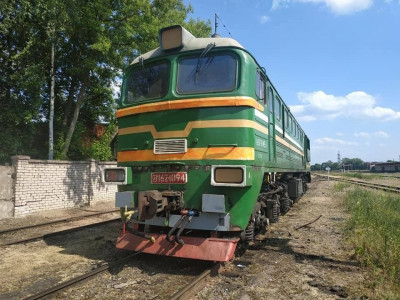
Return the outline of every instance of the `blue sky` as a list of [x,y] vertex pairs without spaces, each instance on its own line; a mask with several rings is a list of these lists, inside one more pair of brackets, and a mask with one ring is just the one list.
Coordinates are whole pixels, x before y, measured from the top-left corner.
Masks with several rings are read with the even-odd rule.
[[400,0],[241,0],[183,0],[187,4],[191,4],[195,10],[191,17],[214,20],[214,12],[220,17],[220,25],[218,31],[222,36],[229,36],[228,32],[240,43],[253,54],[261,65],[266,68],[269,77],[311,140],[311,149],[312,163],[320,163],[329,160],[336,161],[338,150],[342,157],[359,158],[365,161],[384,161],[392,159],[400,160]]

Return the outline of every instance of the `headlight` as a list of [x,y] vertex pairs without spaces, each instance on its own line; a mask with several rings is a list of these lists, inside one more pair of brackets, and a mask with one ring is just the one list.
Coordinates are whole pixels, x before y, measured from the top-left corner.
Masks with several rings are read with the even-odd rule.
[[105,183],[122,184],[126,184],[126,169],[124,168],[108,168],[104,169],[104,181]]
[[214,186],[246,186],[245,177],[246,172],[245,166],[212,166],[212,170],[211,183]]

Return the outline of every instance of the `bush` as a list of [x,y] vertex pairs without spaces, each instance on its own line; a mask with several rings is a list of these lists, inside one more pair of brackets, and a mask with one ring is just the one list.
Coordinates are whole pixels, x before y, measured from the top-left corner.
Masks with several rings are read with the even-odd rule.
[[354,244],[357,256],[362,263],[368,266],[379,269],[384,275],[386,280],[393,284],[394,289],[400,290],[400,197],[389,194],[383,194],[373,191],[366,190],[356,186],[353,190],[348,190],[345,196],[345,203],[351,214],[347,227],[347,232],[351,240]]

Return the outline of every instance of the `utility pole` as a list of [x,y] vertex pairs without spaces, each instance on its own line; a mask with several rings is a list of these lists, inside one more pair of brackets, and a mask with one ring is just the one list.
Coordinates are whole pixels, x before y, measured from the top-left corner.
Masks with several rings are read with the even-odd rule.
[[217,33],[218,27],[218,16],[215,12],[215,20],[214,27],[215,25],[215,30],[214,35],[213,33],[211,37],[216,38],[220,37],[221,36]]
[[54,143],[53,137],[54,131],[53,132],[54,115],[54,104],[55,96],[54,92],[55,88],[55,68],[54,64],[55,56],[55,28],[54,24],[53,24],[51,42],[51,64],[50,75],[51,79],[50,94],[50,102],[49,123],[49,148],[48,159],[53,161]]

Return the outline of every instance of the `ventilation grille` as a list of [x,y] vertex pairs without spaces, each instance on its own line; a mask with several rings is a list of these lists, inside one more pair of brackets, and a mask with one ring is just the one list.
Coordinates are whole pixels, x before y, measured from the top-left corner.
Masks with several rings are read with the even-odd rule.
[[187,151],[187,140],[185,139],[166,139],[164,140],[155,140],[154,143],[154,153],[157,154],[163,154],[182,153],[186,153]]

